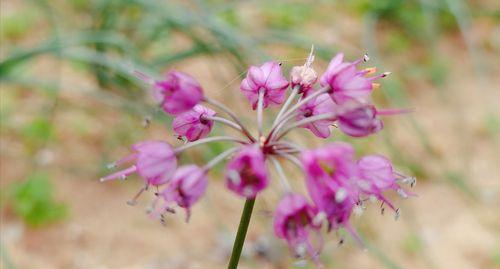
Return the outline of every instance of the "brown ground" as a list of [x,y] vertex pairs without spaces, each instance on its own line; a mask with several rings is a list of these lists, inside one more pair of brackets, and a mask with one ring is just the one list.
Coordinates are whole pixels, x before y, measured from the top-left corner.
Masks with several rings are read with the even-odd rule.
[[[114,268],[224,268],[244,202],[227,191],[219,180],[220,174],[214,175],[206,198],[194,207],[190,224],[184,224],[182,213],[168,218],[166,227],[148,218],[144,211],[152,195],[144,196],[137,207],[129,207],[125,203],[141,185],[135,177],[127,182],[99,183],[98,178],[105,173],[102,169],[105,161],[113,160],[126,153],[126,147],[132,141],[148,138],[166,138],[177,144],[158,120],[149,129],[141,130],[141,117],[123,113],[114,105],[118,101],[100,96],[92,79],[68,65],[60,65],[48,56],[36,61],[35,74],[54,78],[53,68],[58,67],[62,91],[54,118],[57,138],[43,149],[50,157],[34,163],[30,161],[38,153],[30,153],[16,135],[16,131],[51,102],[44,93],[4,84],[0,93],[1,106],[15,107],[15,114],[3,124],[0,153],[2,188],[26,176],[35,167],[49,171],[57,188],[57,200],[66,202],[71,210],[69,216],[59,223],[39,228],[26,227],[9,209],[3,209],[1,231],[2,250],[18,268]],[[335,234],[328,235],[322,257],[329,268],[392,268],[378,252],[403,268],[431,268],[447,269],[500,268],[500,168],[498,133],[488,133],[485,126],[486,111],[499,117],[500,56],[494,51],[485,52],[484,85],[475,74],[462,40],[457,35],[441,42],[438,49],[448,61],[449,75],[446,86],[440,89],[419,80],[406,82],[412,105],[417,110],[413,115],[427,132],[435,155],[430,156],[415,139],[407,119],[400,117],[388,121],[386,125],[397,148],[420,163],[426,172],[414,190],[418,197],[403,201],[394,196],[403,213],[398,222],[389,214],[381,215],[376,204],[354,221],[376,250],[362,251],[350,239],[341,247],[337,246],[338,238]],[[269,214],[280,194],[276,185],[259,198],[248,236],[247,248],[240,268],[291,268],[293,263],[283,243],[273,238]],[[198,58],[176,67],[194,74],[209,89],[219,89],[225,84],[212,81],[211,59]],[[445,178],[443,170],[462,170],[477,196],[472,198]],[[226,92],[237,90],[238,81],[223,93],[207,90],[209,95],[243,104],[243,98]],[[396,72],[405,62],[395,56],[389,56],[385,67]],[[379,135],[370,139],[368,152],[388,151],[372,145],[382,144],[383,138]],[[311,144],[311,135],[303,132],[292,138]],[[256,247],[265,247],[268,258],[256,255]],[[196,162],[202,159],[202,151],[194,151]],[[296,189],[301,187],[300,178],[295,178]],[[234,102],[227,101],[233,107],[237,107]],[[286,172],[295,172],[291,166]],[[226,71],[229,78],[235,75]]]

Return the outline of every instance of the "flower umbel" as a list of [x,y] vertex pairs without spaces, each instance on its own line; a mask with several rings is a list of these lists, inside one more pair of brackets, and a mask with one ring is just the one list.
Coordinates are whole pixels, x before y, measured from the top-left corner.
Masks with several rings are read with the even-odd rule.
[[[353,62],[345,61],[342,52],[336,55],[320,78],[317,86],[317,73],[312,67],[314,56],[312,51],[304,65],[292,67],[289,81],[283,76],[280,63],[271,61],[258,66],[251,66],[240,85],[240,89],[250,102],[253,109],[257,111],[256,124],[250,128],[244,125],[241,117],[223,104],[204,95],[200,84],[192,77],[182,72],[172,71],[166,74],[164,79],[155,81],[145,74],[135,72],[153,87],[154,96],[166,113],[175,116],[172,123],[173,131],[187,140],[186,144],[173,147],[166,141],[145,141],[132,145],[133,153],[114,163],[112,167],[128,163],[133,163],[127,168],[102,178],[102,181],[125,178],[135,172],[144,179],[145,185],[129,204],[135,204],[137,197],[151,186],[155,186],[157,198],[153,202],[151,213],[153,217],[161,216],[162,223],[166,212],[175,213],[177,207],[184,209],[188,220],[194,205],[203,197],[208,185],[208,174],[214,166],[227,161],[225,168],[225,184],[228,189],[246,201],[229,266],[236,269],[256,197],[264,194],[273,179],[267,167],[273,167],[283,188],[281,201],[277,204],[274,216],[274,231],[277,237],[286,241],[291,251],[298,257],[308,256],[318,265],[322,243],[322,231],[346,229],[359,244],[363,245],[352,224],[351,214],[365,208],[365,200],[380,201],[382,209],[386,204],[399,217],[399,211],[384,192],[394,191],[404,198],[414,195],[402,188],[403,184],[415,185],[415,178],[406,176],[396,170],[388,159],[379,155],[367,155],[357,159],[353,146],[344,142],[333,142],[314,149],[304,149],[304,146],[285,139],[286,135],[299,128],[306,128],[319,138],[327,138],[336,132],[335,125],[342,132],[352,137],[362,137],[374,134],[382,130],[383,122],[380,117],[410,112],[404,109],[376,109],[371,100],[371,91],[381,86],[373,81],[388,76],[388,72],[372,76],[376,68],[359,69],[359,65],[369,60],[367,55]],[[187,164],[177,167],[177,157],[192,148],[209,143],[222,141],[236,144],[203,165]],[[289,161],[298,167],[304,177],[308,198],[295,192],[281,161]],[[271,105],[283,105],[267,130],[263,112]],[[239,136],[208,136],[218,123],[231,128]]]

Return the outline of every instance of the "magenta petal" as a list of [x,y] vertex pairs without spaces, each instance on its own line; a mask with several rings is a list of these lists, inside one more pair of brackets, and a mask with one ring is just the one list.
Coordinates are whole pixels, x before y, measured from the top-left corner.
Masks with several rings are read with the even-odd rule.
[[231,190],[244,197],[251,198],[255,197],[258,193],[267,187],[268,183],[268,175],[266,167],[264,154],[257,145],[248,145],[239,151],[233,159],[227,164],[225,177],[226,179],[226,186]]
[[210,117],[216,115],[215,111],[201,105],[196,105],[194,108],[177,116],[172,123],[173,129],[178,135],[185,136],[188,141],[195,141],[199,139],[207,136],[210,132],[213,126],[213,120],[208,120],[204,117]]
[[155,83],[154,94],[155,99],[159,101],[164,111],[170,114],[175,115],[186,111],[192,108],[202,100],[203,96],[203,92],[201,86],[194,78],[187,74],[175,71],[171,71],[165,75],[165,79]]
[[241,82],[240,89],[250,102],[254,110],[257,105],[259,92],[260,90],[264,91],[263,108],[267,107],[270,104],[281,104],[284,100],[287,88],[289,83],[282,74],[280,65],[276,62],[267,62],[258,67],[252,65],[248,70],[246,78]]

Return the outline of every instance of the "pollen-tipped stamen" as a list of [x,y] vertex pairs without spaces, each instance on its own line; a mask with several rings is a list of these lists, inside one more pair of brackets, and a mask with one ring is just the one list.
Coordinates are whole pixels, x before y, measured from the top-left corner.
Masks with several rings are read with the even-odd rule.
[[101,182],[118,179],[126,179],[127,176],[137,171],[137,167],[134,165],[130,167],[120,171],[114,173],[110,175],[104,177],[100,179]]

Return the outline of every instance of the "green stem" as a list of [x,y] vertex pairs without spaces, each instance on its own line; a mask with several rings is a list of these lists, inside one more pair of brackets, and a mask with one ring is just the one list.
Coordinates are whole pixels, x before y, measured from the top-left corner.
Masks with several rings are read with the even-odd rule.
[[230,260],[228,265],[228,269],[236,269],[240,258],[248,228],[252,213],[255,201],[255,198],[250,198],[246,200],[243,211],[241,216],[239,225],[235,240],[234,242]]

